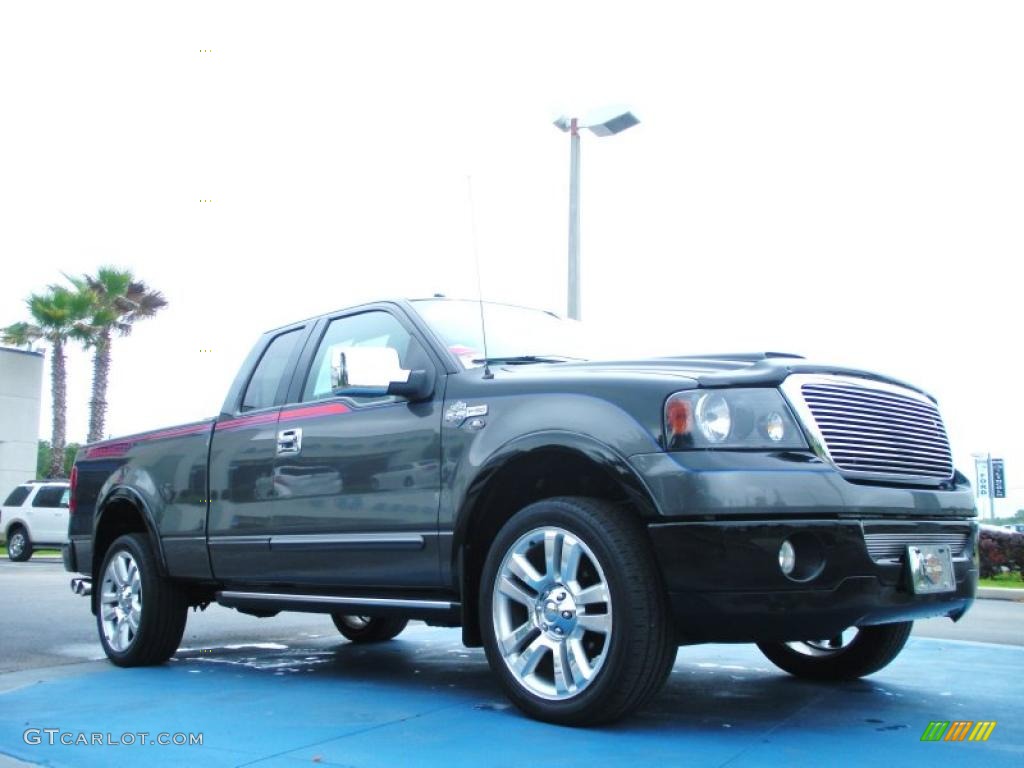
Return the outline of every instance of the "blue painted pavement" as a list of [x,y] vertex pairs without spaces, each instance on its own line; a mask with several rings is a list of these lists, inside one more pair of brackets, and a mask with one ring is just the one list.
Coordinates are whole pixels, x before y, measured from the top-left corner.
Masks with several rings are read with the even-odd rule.
[[[674,673],[662,694],[639,715],[603,729],[568,729],[527,720],[505,701],[480,651],[462,648],[458,631],[412,626],[394,642],[368,647],[354,646],[339,638],[304,638],[289,646],[271,644],[185,649],[162,667],[124,670],[100,662],[23,673],[0,694],[0,752],[20,760],[62,766],[106,766],[114,764],[233,766],[287,766],[310,765],[370,766],[575,766],[672,765],[699,766],[892,765],[1022,766],[1024,757],[1024,648],[914,638],[891,666],[868,679],[831,686],[799,681],[775,669],[753,646],[712,645],[680,648]],[[67,745],[25,744],[23,733],[31,728],[108,734],[202,732],[203,745]],[[995,720],[998,724],[987,743],[920,742],[921,735],[932,720]]]

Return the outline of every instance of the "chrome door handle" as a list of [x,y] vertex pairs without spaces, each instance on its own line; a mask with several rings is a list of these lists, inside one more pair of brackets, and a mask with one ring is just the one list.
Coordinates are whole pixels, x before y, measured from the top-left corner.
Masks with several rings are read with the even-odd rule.
[[278,432],[277,441],[277,447],[276,451],[277,455],[293,455],[297,454],[301,451],[302,429],[287,429]]

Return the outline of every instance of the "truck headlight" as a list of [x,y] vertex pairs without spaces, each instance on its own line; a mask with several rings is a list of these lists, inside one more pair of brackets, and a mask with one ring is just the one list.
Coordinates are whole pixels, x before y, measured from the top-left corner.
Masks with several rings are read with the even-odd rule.
[[695,422],[709,443],[720,444],[727,439],[731,430],[732,420],[728,400],[716,391],[701,395],[697,402],[695,412]]
[[737,389],[695,390],[675,393],[666,400],[664,417],[667,450],[706,449],[711,448],[783,450],[806,449],[807,443],[792,413],[780,392],[773,388],[745,388]]

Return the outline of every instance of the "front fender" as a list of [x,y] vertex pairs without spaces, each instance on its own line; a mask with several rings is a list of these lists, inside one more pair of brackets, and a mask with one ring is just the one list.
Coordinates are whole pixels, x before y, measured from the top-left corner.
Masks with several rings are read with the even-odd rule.
[[510,462],[527,453],[540,450],[561,450],[583,456],[618,482],[646,516],[656,516],[660,513],[653,496],[642,477],[636,473],[625,457],[607,444],[589,435],[562,430],[544,430],[517,437],[499,446],[487,455],[471,474],[467,471],[455,491],[458,501],[452,508],[457,510],[452,521],[453,552],[458,552],[464,540],[474,508],[491,478]]
[[487,412],[482,418],[445,421],[442,428],[443,472],[439,525],[440,533],[451,532],[458,544],[458,534],[465,528],[465,516],[488,479],[506,462],[526,451],[548,448],[568,450],[585,456],[635,491],[640,498],[652,499],[643,479],[633,470],[626,458],[632,455],[660,449],[651,432],[626,411],[606,399],[577,393],[556,393],[492,394],[484,388],[467,388],[463,392],[450,383],[448,402],[463,401],[468,407],[483,406]]

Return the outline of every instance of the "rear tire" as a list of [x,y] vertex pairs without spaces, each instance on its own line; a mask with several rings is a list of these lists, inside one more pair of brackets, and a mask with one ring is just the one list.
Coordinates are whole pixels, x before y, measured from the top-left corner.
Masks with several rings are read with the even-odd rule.
[[629,511],[595,498],[559,497],[533,503],[511,517],[495,538],[483,568],[479,609],[482,638],[489,663],[511,700],[530,717],[557,724],[585,726],[611,722],[639,708],[658,692],[671,670],[677,646],[664,591],[644,527]]
[[8,532],[7,549],[9,559],[14,562],[24,562],[29,560],[33,553],[33,545],[26,529],[20,525],[16,525]]
[[409,622],[405,619],[388,617],[363,617],[336,613],[331,615],[332,620],[340,633],[353,643],[371,643],[391,640],[403,631]]
[[913,622],[897,623],[857,628],[855,637],[841,647],[834,649],[828,648],[823,641],[807,641],[800,643],[771,642],[757,644],[762,653],[777,666],[787,672],[801,678],[823,681],[849,680],[869,675],[882,669],[895,659],[905,645],[913,627]]
[[121,536],[113,542],[106,554],[99,572],[96,597],[98,609],[96,617],[100,640],[108,658],[116,665],[126,667],[156,665],[168,660],[179,647],[187,619],[188,597],[181,586],[159,574],[157,560],[147,536],[138,532]]

